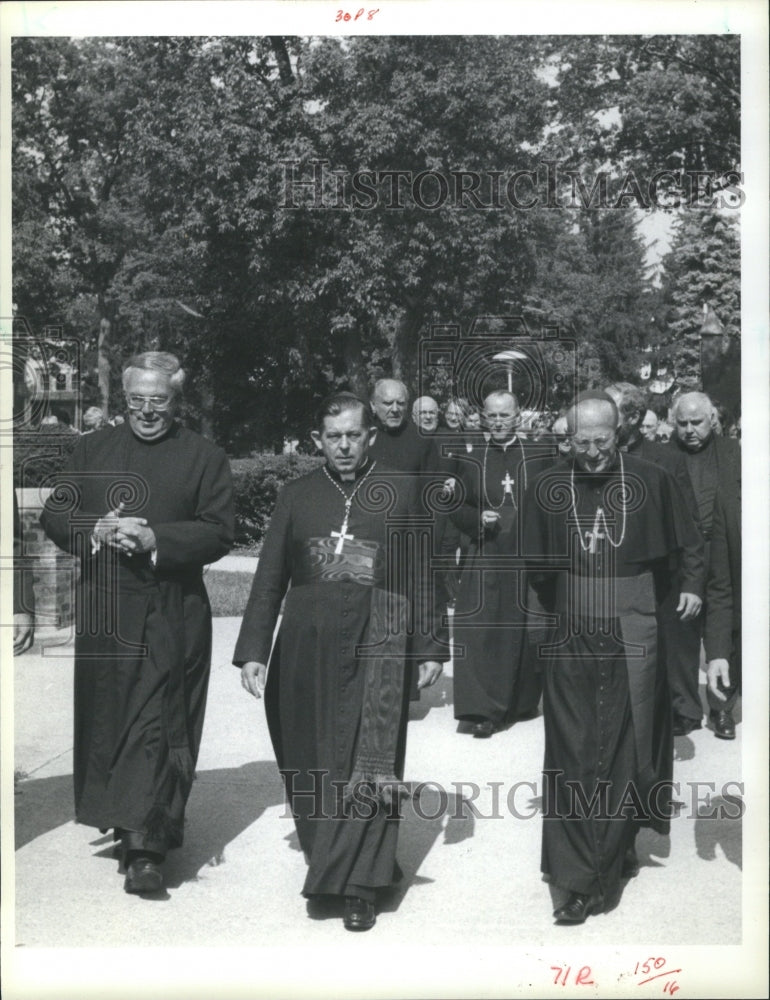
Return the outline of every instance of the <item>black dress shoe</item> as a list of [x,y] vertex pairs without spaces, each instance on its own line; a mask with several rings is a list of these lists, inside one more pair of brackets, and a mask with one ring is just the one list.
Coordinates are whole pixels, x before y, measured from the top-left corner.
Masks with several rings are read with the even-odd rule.
[[710,718],[714,731],[715,737],[726,740],[732,740],[736,738],[735,724],[732,716],[730,710],[719,710],[710,712]]
[[352,931],[365,931],[370,929],[375,925],[376,917],[373,903],[356,896],[347,896],[345,900],[345,910],[343,920],[345,929]]
[[163,877],[158,862],[146,856],[140,856],[134,858],[128,865],[124,886],[125,892],[137,894],[157,892],[163,888]]
[[685,736],[697,729],[701,729],[702,725],[701,719],[696,719],[675,714],[673,722],[673,732],[674,736]]
[[495,733],[495,724],[490,720],[482,720],[473,724],[472,733],[475,738],[489,738]]
[[572,892],[566,902],[554,911],[553,915],[557,923],[570,924],[582,924],[590,914],[601,912],[603,904],[601,897],[597,897],[586,894]]

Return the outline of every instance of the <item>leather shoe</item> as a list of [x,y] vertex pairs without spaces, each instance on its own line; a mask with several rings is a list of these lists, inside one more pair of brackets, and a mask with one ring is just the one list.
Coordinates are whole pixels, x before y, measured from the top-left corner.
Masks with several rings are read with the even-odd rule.
[[149,857],[142,856],[135,858],[128,866],[124,886],[125,892],[135,894],[156,892],[163,888],[163,877],[159,865]]
[[472,733],[475,738],[489,738],[495,733],[495,724],[490,720],[482,720],[473,724]]
[[376,919],[374,905],[370,901],[354,896],[347,896],[345,900],[345,908],[343,920],[345,929],[352,931],[365,931],[370,929],[375,925]]
[[710,712],[710,718],[714,731],[715,737],[726,740],[732,740],[736,738],[735,724],[732,716],[729,710],[719,710]]
[[675,714],[673,724],[673,732],[674,736],[685,736],[697,729],[701,729],[702,725],[701,719],[696,719]]
[[601,898],[585,894],[572,892],[566,902],[554,911],[553,915],[557,923],[570,924],[582,924],[590,914],[597,913],[602,909],[603,902]]

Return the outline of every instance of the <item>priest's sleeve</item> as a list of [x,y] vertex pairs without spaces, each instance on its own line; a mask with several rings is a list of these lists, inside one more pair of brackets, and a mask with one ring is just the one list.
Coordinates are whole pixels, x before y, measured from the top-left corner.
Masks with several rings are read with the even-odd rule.
[[279,494],[263,544],[233,656],[233,663],[239,667],[246,662],[267,663],[270,655],[274,630],[291,575],[291,548],[292,512],[289,494],[285,486]]

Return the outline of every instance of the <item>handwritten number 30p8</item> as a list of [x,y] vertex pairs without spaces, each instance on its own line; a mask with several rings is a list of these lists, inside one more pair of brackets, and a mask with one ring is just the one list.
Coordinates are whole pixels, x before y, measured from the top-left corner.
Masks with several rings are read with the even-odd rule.
[[366,13],[366,20],[372,21],[379,8],[367,10],[361,8],[354,14],[338,9],[335,22],[347,21],[356,21],[363,17]]

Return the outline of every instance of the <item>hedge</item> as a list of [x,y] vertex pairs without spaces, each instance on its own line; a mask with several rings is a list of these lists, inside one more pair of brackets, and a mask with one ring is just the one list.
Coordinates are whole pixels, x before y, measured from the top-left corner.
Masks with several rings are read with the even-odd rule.
[[[231,459],[236,517],[236,546],[253,547],[260,543],[267,528],[280,488],[287,482],[315,469],[323,459],[317,456],[264,454],[242,459]],[[80,436],[69,432],[42,433],[31,431],[15,436],[13,457],[14,485],[21,487],[37,487],[63,468]]]
[[261,542],[270,520],[280,488],[287,482],[315,469],[322,461],[321,457],[300,455],[281,455],[263,454],[251,458],[231,460],[234,489],[236,520],[236,546],[252,546]]

